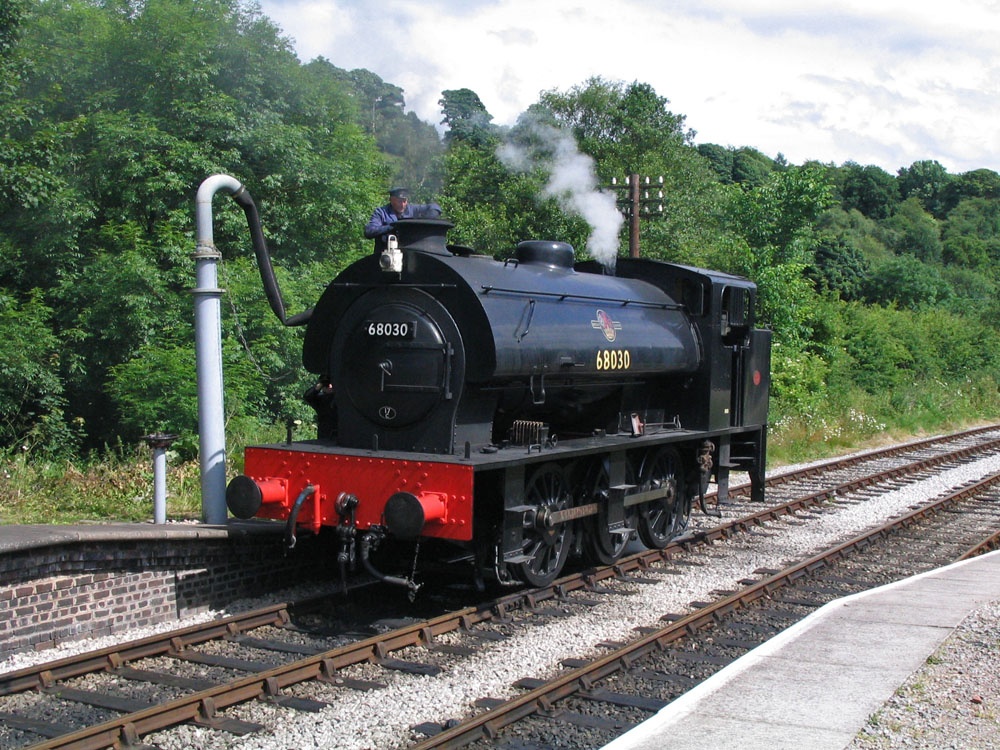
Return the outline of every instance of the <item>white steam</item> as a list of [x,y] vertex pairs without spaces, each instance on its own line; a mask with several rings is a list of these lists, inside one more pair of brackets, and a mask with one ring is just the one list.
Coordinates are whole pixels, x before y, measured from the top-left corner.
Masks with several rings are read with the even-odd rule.
[[525,172],[538,167],[548,170],[549,178],[544,190],[545,197],[554,197],[562,201],[565,210],[584,219],[592,229],[587,242],[587,250],[591,256],[608,267],[613,267],[617,256],[620,230],[624,220],[617,208],[614,195],[599,191],[592,158],[578,150],[574,139],[568,134],[549,125],[534,122],[529,125],[531,142],[529,147],[506,142],[497,149],[497,156],[508,169]]

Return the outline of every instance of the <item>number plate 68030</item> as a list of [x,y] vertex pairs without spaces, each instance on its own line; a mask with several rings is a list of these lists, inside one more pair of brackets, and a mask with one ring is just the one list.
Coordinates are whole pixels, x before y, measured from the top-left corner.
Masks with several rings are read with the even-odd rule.
[[413,339],[416,326],[414,322],[405,321],[399,322],[391,322],[369,321],[364,328],[365,332],[372,337],[383,338],[406,339]]

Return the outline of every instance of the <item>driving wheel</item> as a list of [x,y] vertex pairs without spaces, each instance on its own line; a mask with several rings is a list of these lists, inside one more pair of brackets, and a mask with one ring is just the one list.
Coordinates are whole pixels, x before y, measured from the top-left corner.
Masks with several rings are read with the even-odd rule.
[[572,523],[553,523],[550,516],[554,512],[572,507],[573,500],[564,471],[557,464],[544,464],[532,472],[525,486],[524,504],[535,508],[524,513],[521,552],[529,559],[517,564],[517,573],[526,583],[538,587],[547,585],[555,579],[562,569],[572,545]]
[[647,454],[640,472],[640,487],[644,490],[663,490],[663,497],[638,506],[638,529],[640,538],[647,547],[654,549],[662,549],[682,530],[686,528],[690,514],[690,500],[685,496],[683,472],[679,455],[675,448],[660,448]]
[[[609,565],[621,558],[636,528],[636,512],[633,506],[624,509],[623,526],[613,524],[609,516],[609,474],[608,459],[595,459],[588,463],[579,484],[580,496],[577,504],[597,503],[599,507],[598,514],[586,517],[583,521],[584,551],[588,559],[598,564]],[[626,483],[633,484],[634,473],[629,465]]]

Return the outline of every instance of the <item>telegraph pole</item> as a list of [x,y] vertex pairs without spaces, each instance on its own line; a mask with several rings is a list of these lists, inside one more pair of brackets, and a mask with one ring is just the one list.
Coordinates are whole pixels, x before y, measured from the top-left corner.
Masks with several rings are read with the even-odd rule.
[[[612,178],[612,188],[626,192],[626,197],[617,199],[618,208],[629,222],[629,256],[633,258],[639,258],[640,214],[662,213],[663,209],[662,201],[663,197],[663,177],[659,176],[657,180],[658,188],[651,189],[651,178],[647,176],[643,178],[633,172],[620,184],[616,178]],[[651,190],[655,190],[655,195],[651,195]]]

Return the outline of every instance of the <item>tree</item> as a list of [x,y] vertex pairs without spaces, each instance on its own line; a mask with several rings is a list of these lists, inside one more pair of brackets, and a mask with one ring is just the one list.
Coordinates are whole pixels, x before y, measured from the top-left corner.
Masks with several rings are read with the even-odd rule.
[[66,403],[62,382],[58,376],[59,360],[65,347],[52,332],[51,321],[52,310],[42,302],[40,293],[34,292],[22,304],[5,294],[0,294],[0,363],[0,444],[6,446],[17,445],[41,451],[48,455],[71,455],[78,446],[77,437],[70,424],[63,420]]
[[776,247],[779,253],[786,253],[791,257],[797,253],[796,241],[810,236],[819,217],[832,201],[831,188],[822,171],[813,169],[793,168],[785,172],[772,173],[765,184],[757,188],[743,191],[733,218],[740,235],[745,237],[751,248]]
[[943,219],[946,212],[945,197],[949,186],[953,178],[939,162],[932,160],[915,161],[909,168],[904,167],[898,170],[898,182],[900,193],[903,199],[914,197],[919,199],[926,210],[939,219]]
[[807,272],[820,292],[832,292],[844,300],[861,300],[866,281],[870,274],[870,265],[862,253],[845,238],[827,235],[819,238],[814,249],[813,260]]
[[597,76],[565,92],[552,90],[541,93],[539,105],[553,115],[560,124],[572,130],[581,151],[592,155],[607,175],[635,173],[654,174],[662,164],[664,154],[675,151],[681,146],[690,146],[694,136],[693,132],[684,128],[685,118],[668,110],[669,101],[647,84],[636,82],[629,84],[607,81]]
[[945,191],[945,207],[948,212],[964,199],[977,197],[996,200],[1000,198],[1000,174],[992,170],[986,169],[978,169],[958,175],[950,181]]
[[[405,100],[402,88],[385,82],[381,77],[365,69],[355,69],[346,74],[345,78],[352,84],[359,101],[359,106],[367,131],[377,137],[383,132],[386,124],[404,117]],[[330,64],[323,58],[318,58],[308,65],[313,66]],[[380,145],[385,145],[380,140]]]
[[707,159],[718,179],[724,184],[731,184],[733,181],[733,168],[734,154],[732,149],[715,144],[699,144],[697,147],[697,152]]
[[735,194],[731,211],[731,219],[733,226],[746,243],[746,251],[737,258],[732,270],[747,276],[757,282],[759,290],[759,316],[763,323],[773,329],[779,339],[797,351],[808,337],[814,293],[804,272],[807,266],[806,250],[812,243],[812,236],[817,219],[832,201],[831,188],[822,171],[815,169],[791,168],[786,171],[772,173],[764,184],[754,189],[732,188]]
[[443,179],[443,165],[444,147],[434,126],[420,120],[415,113],[409,112],[403,118],[391,121],[385,125],[384,140],[391,145],[384,148],[383,152],[388,156],[392,164],[393,173],[392,184],[407,185],[418,199],[429,198],[440,189]]
[[622,182],[631,172],[657,180],[653,195],[663,209],[644,217],[641,229],[641,253],[649,257],[702,263],[716,255],[723,255],[729,239],[721,227],[723,198],[722,190],[709,165],[692,146],[694,132],[684,128],[685,118],[670,111],[668,101],[647,84],[614,82],[595,77],[565,92],[554,90],[544,92],[528,112],[535,118],[571,132],[580,151],[593,157],[598,178],[602,185],[610,185],[613,177]]
[[10,54],[15,45],[20,33],[20,25],[24,10],[22,0],[0,0],[0,58],[7,58]]
[[963,200],[949,213],[943,227],[944,259],[946,263],[955,263],[968,267],[986,267],[987,264],[1000,262],[1000,201],[977,197]]
[[775,170],[776,163],[758,150],[748,147],[733,150],[733,172],[732,177],[734,182],[752,187],[758,186],[764,183],[771,172]]
[[942,244],[942,258],[945,264],[967,268],[986,268],[990,261],[990,249],[985,241],[978,237],[961,234],[947,238]]
[[950,288],[936,269],[920,261],[912,255],[901,255],[873,269],[873,273],[868,282],[865,295],[869,301],[887,306],[893,305],[914,310],[930,308],[952,296]]
[[471,141],[457,140],[450,144],[446,157],[446,180],[441,203],[446,215],[455,222],[456,228],[449,234],[453,242],[470,246],[480,252],[508,258],[516,244],[524,239],[555,239],[568,242],[583,251],[590,230],[581,218],[568,215],[554,196],[545,197],[545,186],[548,175],[543,168],[511,170],[501,162],[494,148],[484,148]]
[[763,183],[769,174],[784,163],[771,159],[761,152],[751,147],[727,148],[714,144],[702,144],[697,147],[698,152],[707,159],[723,184],[737,183],[755,187]]
[[[62,340],[58,358],[49,359],[39,334],[36,360],[51,362],[59,381],[52,400],[38,399],[27,412],[52,435],[82,424],[88,448],[110,443],[121,436],[121,412],[130,402],[114,394],[115,375],[126,363],[136,384],[144,367],[151,383],[163,358],[141,355],[155,346],[184,357],[189,341],[193,197],[202,179],[222,171],[243,181],[257,200],[268,241],[279,267],[304,268],[322,260],[328,280],[338,265],[367,251],[360,229],[384,189],[388,165],[359,123],[360,115],[349,84],[330,65],[300,66],[286,41],[253,3],[242,0],[148,0],[101,3],[70,1],[28,5],[19,36],[7,34],[0,44],[17,43],[0,51],[5,83],[0,92],[6,115],[0,127],[0,239],[0,282],[19,311],[33,299],[51,313],[32,316],[33,325]],[[225,255],[223,272],[238,254],[245,256],[249,245],[245,218],[234,205],[218,203],[214,239]],[[250,410],[282,401],[275,371],[253,381],[258,394],[242,400]],[[297,332],[281,329],[278,334],[260,333],[265,346],[296,341]],[[311,274],[302,309],[315,300],[322,287]],[[255,359],[285,373],[287,362],[269,361],[258,349]],[[256,342],[248,338],[242,352],[253,350]],[[284,292],[295,294],[298,275]]]
[[[970,267],[951,265],[942,268],[942,277],[953,293],[946,301],[950,310],[956,314],[995,328],[996,312],[1000,298],[997,281],[987,269],[982,270]],[[1000,347],[997,354],[1000,356]]]
[[846,337],[844,348],[851,361],[851,368],[848,376],[852,383],[870,393],[878,393],[895,389],[905,385],[913,378],[913,354],[900,339],[899,332],[901,316],[900,311],[856,304],[844,306],[845,328],[851,333]]
[[842,168],[843,178],[841,189],[841,200],[845,210],[857,209],[864,215],[874,219],[883,219],[891,215],[900,198],[899,189],[896,178],[875,165],[863,166],[848,161]]
[[824,212],[818,219],[817,230],[821,236],[834,238],[838,241],[858,250],[868,262],[890,258],[893,253],[884,242],[887,232],[879,223],[863,215],[856,208],[846,212],[838,205]]
[[937,221],[925,211],[920,200],[914,196],[900,203],[894,215],[884,221],[884,226],[892,231],[890,244],[897,253],[908,253],[926,262],[939,262],[941,258],[941,250],[940,229]]
[[493,118],[475,92],[467,88],[442,91],[442,97],[438,102],[443,114],[442,124],[449,126],[445,138],[446,142],[457,140],[467,140],[477,144],[485,144],[490,142],[496,137],[495,127],[491,125]]

